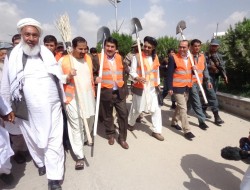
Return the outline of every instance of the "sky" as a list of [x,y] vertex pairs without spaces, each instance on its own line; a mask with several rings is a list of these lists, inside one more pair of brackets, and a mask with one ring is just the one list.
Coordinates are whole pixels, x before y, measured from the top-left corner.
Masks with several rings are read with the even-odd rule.
[[[61,15],[67,13],[69,16],[72,34],[72,38],[79,36],[84,37],[88,42],[89,47],[96,46],[97,40],[97,32],[100,27],[107,26],[112,33],[116,28],[116,19],[115,12],[117,11],[117,17],[119,33],[130,34],[130,21],[134,16],[140,20],[143,30],[139,32],[139,36],[142,41],[145,36],[151,36],[157,38],[165,36],[175,37],[181,39],[180,34],[176,36],[176,25],[183,19],[186,23],[186,28],[183,32],[185,37],[190,40],[195,38],[199,39],[203,42],[210,41],[218,25],[218,32],[226,32],[230,26],[234,27],[235,23],[243,20],[243,18],[250,18],[250,0],[122,0],[117,4],[117,8],[109,1],[116,1],[114,0],[27,0],[0,0],[0,41],[11,41],[11,37],[17,33],[16,24],[20,19],[28,17],[36,19],[42,24],[43,30],[42,40],[45,35],[54,35],[59,41],[63,41],[55,24]],[[135,35],[132,36],[135,40]]]

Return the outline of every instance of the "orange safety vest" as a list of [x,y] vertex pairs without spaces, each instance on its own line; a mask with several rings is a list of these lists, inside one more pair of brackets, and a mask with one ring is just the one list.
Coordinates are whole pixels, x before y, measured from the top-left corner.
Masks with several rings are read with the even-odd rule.
[[[199,77],[201,84],[203,81],[203,72],[205,68],[205,58],[204,54],[199,54],[198,57],[198,61],[197,63],[196,58],[194,58],[194,62],[196,67],[197,73]],[[195,82],[197,82],[197,79],[195,75],[192,76],[192,81]]]
[[60,52],[57,52],[55,55],[55,56],[56,61],[60,61],[58,60],[64,55]]
[[[75,96],[75,83],[73,78],[71,78],[69,83],[62,85],[64,86],[64,90],[66,97],[66,104],[68,104]],[[69,74],[71,69],[72,69],[71,66],[70,61],[70,57],[69,55],[65,55],[63,58],[62,63],[62,69],[64,74]],[[93,72],[92,69],[92,61],[90,56],[86,54],[85,53],[84,60],[87,62],[90,72],[93,89],[94,92]]]
[[[101,88],[113,88],[114,86],[114,82],[116,83],[118,87],[122,87],[124,85],[123,74],[123,69],[122,58],[119,54],[115,54],[114,59],[115,57],[114,64],[109,63],[108,58],[107,60],[107,56],[105,53],[104,57],[103,70],[102,75],[102,79]],[[101,59],[101,55],[99,53],[99,60]]]
[[[158,86],[158,78],[159,78],[158,74],[158,70],[160,65],[159,60],[157,54],[156,56],[153,63],[152,68],[150,65],[145,54],[142,51],[142,55],[144,67],[145,77],[147,82],[150,82],[151,86]],[[136,55],[137,61],[137,73],[139,77],[142,77],[141,62],[140,64],[139,54]],[[143,89],[143,84],[139,82],[135,82],[133,85],[134,87]]]
[[192,85],[192,67],[190,59],[188,57],[188,60],[187,67],[181,55],[180,54],[176,54],[173,56],[176,64],[176,68],[173,74],[173,87],[184,87],[186,86],[191,87]]

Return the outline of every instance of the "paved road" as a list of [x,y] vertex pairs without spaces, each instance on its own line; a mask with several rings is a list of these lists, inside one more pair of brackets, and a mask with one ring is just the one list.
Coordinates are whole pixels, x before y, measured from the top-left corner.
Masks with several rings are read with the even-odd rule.
[[[238,140],[242,137],[248,135],[250,125],[249,121],[237,117],[221,111],[221,117],[225,120],[225,124],[221,127],[215,126],[211,120],[207,122],[209,128],[206,132],[198,128],[197,119],[191,115],[189,119],[192,130],[196,137],[193,141],[189,141],[184,138],[181,132],[177,131],[170,127],[170,120],[173,111],[170,108],[170,100],[164,99],[165,104],[162,108],[163,126],[163,135],[166,141],[160,142],[151,137],[150,122],[150,115],[145,115],[142,124],[137,124],[137,130],[134,131],[134,135],[129,131],[127,141],[131,147],[127,150],[122,149],[117,142],[111,147],[105,138],[103,126],[99,126],[98,133],[95,142],[95,152],[94,157],[89,156],[91,151],[90,147],[86,147],[86,153],[87,165],[83,171],[74,171],[74,162],[70,153],[66,151],[65,172],[65,177],[62,186],[64,190],[158,190],[182,190],[186,189],[193,190],[235,190],[239,189],[240,182],[247,167],[247,165],[241,161],[228,161],[221,158],[220,153],[221,148],[228,146],[238,146]],[[42,190],[47,189],[47,183],[46,176],[39,177],[37,171],[32,161],[22,165],[13,164],[13,173],[16,180],[15,184],[11,187],[6,187],[0,181],[0,189],[33,190]]]

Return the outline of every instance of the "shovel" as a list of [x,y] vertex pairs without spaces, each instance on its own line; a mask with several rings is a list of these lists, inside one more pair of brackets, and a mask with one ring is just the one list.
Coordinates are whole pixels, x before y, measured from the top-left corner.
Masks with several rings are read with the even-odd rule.
[[[102,78],[103,67],[104,57],[104,45],[105,39],[109,37],[110,35],[110,31],[108,27],[102,26],[104,27],[99,28],[97,34],[97,41],[98,43],[102,43],[101,57],[100,64],[99,75],[98,77]],[[101,83],[98,83],[97,89],[96,104],[96,108],[95,117],[93,133],[93,142],[95,137],[97,133],[97,128],[99,113],[100,97],[101,87]],[[92,146],[91,156],[93,157],[93,151],[94,153],[93,147],[95,146]]]
[[[142,74],[142,77],[145,78],[146,78],[145,75],[144,65],[143,62],[140,41],[139,35],[139,31],[143,30],[142,29],[142,27],[140,22],[138,18],[132,18],[131,21],[131,32],[132,34],[136,34],[137,44],[139,56]],[[145,97],[147,104],[148,102],[148,97],[147,99],[148,92],[147,94],[148,89],[147,80],[145,85],[144,83],[143,86],[143,87],[145,91]],[[148,110],[144,110],[147,112],[148,112]]]
[[[180,33],[182,37],[183,41],[184,40],[186,39],[183,33],[183,31],[186,27],[186,25],[185,21],[181,20],[177,25],[176,30],[176,34],[179,34]],[[202,87],[200,79],[196,70],[193,70],[198,83],[200,89],[205,102],[206,105],[208,103],[203,87]],[[188,56],[190,59],[192,66],[194,66],[194,62],[192,54],[191,55],[190,50],[188,50]]]
[[139,54],[140,64],[141,62],[142,77],[145,78],[145,74],[143,62],[141,49],[141,45],[139,35],[139,31],[143,30],[142,29],[141,23],[140,22],[138,18],[132,18],[131,21],[131,34],[136,34],[137,44]]

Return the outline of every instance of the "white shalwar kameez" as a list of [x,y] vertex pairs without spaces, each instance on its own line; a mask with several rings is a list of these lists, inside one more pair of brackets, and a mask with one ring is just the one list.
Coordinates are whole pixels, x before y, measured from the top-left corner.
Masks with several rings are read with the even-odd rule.
[[[63,120],[61,104],[57,87],[52,75],[53,69],[60,71],[60,66],[50,66],[47,62],[54,61],[54,56],[52,60],[50,53],[52,54],[46,47],[42,46],[41,49],[41,56],[47,59],[46,63],[38,56],[28,57],[24,71],[24,81],[23,90],[28,110],[29,121],[22,120],[22,124],[19,126],[21,130],[30,153],[37,166],[40,167],[46,166],[47,178],[51,180],[62,180],[64,171],[64,152],[62,144],[63,126]],[[10,82],[2,80],[2,89],[1,93],[6,95],[11,92],[6,91]],[[9,69],[8,60],[5,59],[5,66]],[[4,75],[9,72],[9,76],[11,74],[8,69],[4,69]],[[14,49],[11,51],[15,51],[15,47]]]
[[[143,91],[142,96],[137,95],[133,93],[132,102],[128,118],[128,123],[130,126],[134,126],[138,117],[143,111],[148,112],[148,110],[151,114],[152,126],[152,131],[155,133],[161,133],[162,129],[162,124],[161,109],[158,103],[157,92],[156,94],[155,88],[154,86],[150,86],[150,83],[149,83],[145,85],[146,87]],[[135,56],[134,55],[133,60],[131,66],[130,75],[131,75],[133,79],[137,77],[138,77],[137,70],[137,60]],[[148,56],[147,58],[151,68],[153,64],[152,56]],[[158,84],[160,84],[160,78],[158,78]],[[159,67],[158,69],[158,77],[159,75]]]
[[[78,83],[78,87],[77,91],[78,97],[75,93],[75,97],[67,104],[66,103],[65,109],[67,114],[68,122],[68,132],[71,146],[75,155],[77,159],[84,159],[84,142],[87,141],[84,134],[85,128],[83,120],[83,117],[86,117],[89,128],[90,133],[94,125],[95,105],[95,98],[92,83],[92,78],[91,74],[90,69],[87,62],[82,59],[77,59],[72,57],[74,64],[74,69],[76,69],[77,75],[73,78],[77,78],[76,82]],[[66,79],[67,75],[64,75],[65,82],[66,84]],[[81,110],[80,102],[82,104],[83,110]],[[81,97],[81,101],[79,100]]]
[[[10,174],[12,165],[11,166],[10,157],[15,154],[11,148],[8,131],[4,128],[3,129],[1,118],[0,120],[0,175],[3,174]],[[11,112],[11,109],[9,105],[7,105],[7,103],[0,95],[0,115],[4,116]]]
[[249,190],[250,186],[250,165],[247,170],[244,175],[244,176],[240,185],[240,190]]

